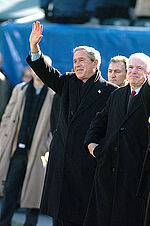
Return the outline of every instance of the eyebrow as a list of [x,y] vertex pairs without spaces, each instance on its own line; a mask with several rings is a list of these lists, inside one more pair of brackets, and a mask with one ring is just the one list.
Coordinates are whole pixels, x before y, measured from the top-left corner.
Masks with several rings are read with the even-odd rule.
[[131,66],[136,67],[145,67],[145,65],[139,65],[135,66],[131,64],[129,65],[127,66],[129,67]]
[[84,57],[80,57],[78,58],[74,58],[73,61],[77,60],[77,59],[81,60],[82,59],[87,59]]

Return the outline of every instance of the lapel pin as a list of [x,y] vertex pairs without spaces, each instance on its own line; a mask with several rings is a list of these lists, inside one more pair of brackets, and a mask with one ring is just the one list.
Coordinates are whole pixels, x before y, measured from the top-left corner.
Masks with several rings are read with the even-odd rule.
[[99,95],[101,92],[101,90],[98,90]]

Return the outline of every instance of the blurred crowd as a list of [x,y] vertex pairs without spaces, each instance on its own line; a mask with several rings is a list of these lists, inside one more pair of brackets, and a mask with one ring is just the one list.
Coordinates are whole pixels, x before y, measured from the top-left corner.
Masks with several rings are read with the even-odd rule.
[[52,23],[74,24],[97,23],[95,24],[105,25],[134,26],[149,26],[150,12],[150,0],[126,0],[122,1],[118,0],[79,0],[75,1],[65,0],[60,1],[58,0],[40,0],[40,7],[44,10],[45,16],[48,21]]

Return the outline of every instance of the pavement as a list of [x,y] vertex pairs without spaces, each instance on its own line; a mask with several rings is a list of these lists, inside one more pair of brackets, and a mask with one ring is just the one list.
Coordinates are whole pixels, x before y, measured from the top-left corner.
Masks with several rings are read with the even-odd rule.
[[[22,226],[24,224],[25,220],[25,209],[20,209],[14,213],[12,221],[13,221],[12,226]],[[40,214],[39,217],[38,221],[37,226],[53,226],[53,222],[51,217],[44,215]],[[1,206],[2,200],[0,197],[0,209],[1,211]]]

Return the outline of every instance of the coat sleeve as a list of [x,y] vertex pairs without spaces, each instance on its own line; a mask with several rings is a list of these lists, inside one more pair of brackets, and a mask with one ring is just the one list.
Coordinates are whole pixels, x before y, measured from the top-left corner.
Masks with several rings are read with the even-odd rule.
[[104,143],[104,139],[106,134],[108,118],[109,109],[110,101],[111,97],[110,96],[106,104],[106,105],[102,111],[97,113],[95,117],[92,121],[88,130],[85,138],[84,145],[87,151],[88,149],[88,145],[91,143],[95,143],[100,144],[95,148],[94,153],[94,155],[97,156],[97,152],[101,151],[103,149]]
[[[140,179],[139,184],[137,191],[137,196],[141,197],[145,199],[147,199],[150,191],[150,122],[148,127],[149,129],[149,143],[145,156],[143,164],[143,166]],[[142,97],[145,110],[147,117],[150,117],[150,86],[146,83],[143,89]]]
[[[13,90],[13,86],[10,81],[6,78],[4,74],[3,75],[1,71],[0,74],[0,95],[1,99],[0,112],[0,121],[2,117],[6,107],[11,96],[12,90]],[[2,76],[2,80],[1,78]]]
[[42,54],[38,60],[32,61],[30,55],[26,58],[27,62],[38,76],[43,82],[45,85],[49,87],[54,91],[60,95],[61,95],[64,84],[64,81],[68,79],[68,75],[66,74],[62,75],[58,70],[48,64],[44,59],[43,54]]
[[4,127],[5,127],[7,123],[8,123],[12,113],[15,105],[16,105],[18,98],[18,91],[20,88],[20,84],[18,85],[14,88],[11,96],[9,101],[7,105],[4,113],[2,119],[0,126],[0,130]]
[[53,99],[51,111],[50,118],[51,124],[51,128],[52,134],[53,134],[57,127],[58,120],[59,116],[60,108],[60,96],[57,94],[55,94]]
[[142,97],[145,110],[148,117],[150,116],[150,85],[149,87],[148,83],[146,83],[143,89]]

